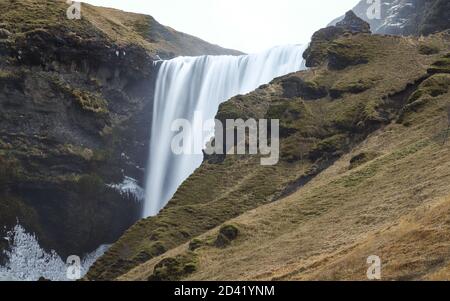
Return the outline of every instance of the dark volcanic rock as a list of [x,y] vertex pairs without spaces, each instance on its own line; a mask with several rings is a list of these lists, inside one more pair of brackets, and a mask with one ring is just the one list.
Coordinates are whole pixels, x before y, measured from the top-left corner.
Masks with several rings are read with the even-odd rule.
[[306,81],[297,76],[293,75],[286,79],[282,83],[283,89],[284,91],[283,96],[289,98],[300,97],[306,100],[312,100],[321,98],[327,96],[328,92],[326,88],[321,86],[314,82]]
[[303,54],[303,56],[306,61],[306,67],[312,67],[319,66],[327,60],[329,47],[333,41],[345,34],[362,34],[360,33],[370,34],[370,25],[366,22],[359,18],[351,11],[348,11],[344,19],[335,26],[331,26],[321,29],[314,34],[311,39],[310,45]]
[[219,231],[219,233],[215,241],[215,246],[219,248],[223,248],[227,246],[234,240],[238,237],[239,233],[239,230],[236,226],[232,225],[224,225]]
[[316,32],[311,39],[310,45],[303,54],[303,58],[305,59],[307,67],[315,67],[323,63],[327,56],[327,48],[330,42],[331,42],[340,36],[344,33],[344,29],[333,26],[331,27],[323,28]]
[[[179,55],[242,54],[236,51],[225,49],[161,25],[151,17],[91,6],[83,3],[81,20],[69,20],[66,16],[67,5],[64,1],[42,0],[23,1],[5,0],[0,2],[0,117],[0,237],[19,222],[28,232],[35,233],[41,245],[46,249],[54,249],[61,255],[82,255],[95,249],[101,244],[112,243],[140,217],[141,204],[131,195],[124,195],[107,185],[120,182],[129,175],[142,184],[148,152],[155,77],[159,67],[154,63],[159,57],[170,58]],[[7,247],[5,241],[0,240],[0,254]],[[155,253],[164,251],[155,247]]]
[[[379,34],[408,35],[426,35],[446,30],[450,28],[450,1],[446,0],[389,0],[381,1],[380,12],[380,18],[374,17],[370,13],[372,5],[365,0],[361,0],[354,8],[353,10],[357,16],[370,23],[373,32]],[[331,25],[335,24],[345,17],[340,17],[332,22]]]
[[345,16],[343,20],[339,22],[335,25],[337,28],[341,28],[345,31],[348,31],[356,33],[371,33],[369,23],[366,22],[357,16],[356,15],[353,11],[348,11]]

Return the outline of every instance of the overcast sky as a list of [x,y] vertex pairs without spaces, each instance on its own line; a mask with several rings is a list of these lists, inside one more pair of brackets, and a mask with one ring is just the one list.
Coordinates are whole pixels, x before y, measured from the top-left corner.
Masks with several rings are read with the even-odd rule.
[[360,0],[82,0],[85,2],[101,6],[112,7],[128,11],[152,15],[158,21],[175,29],[198,37],[215,44],[225,47],[240,50],[246,52],[257,52],[276,45],[287,44],[307,43],[314,32],[356,5]]

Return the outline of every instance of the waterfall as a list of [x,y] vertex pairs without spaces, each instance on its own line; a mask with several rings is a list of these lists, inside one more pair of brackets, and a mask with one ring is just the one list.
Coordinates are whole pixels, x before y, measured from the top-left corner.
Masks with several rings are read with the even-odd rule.
[[[220,104],[236,95],[248,93],[277,77],[300,70],[304,67],[302,56],[305,47],[297,45],[288,45],[275,47],[262,53],[239,56],[216,56],[180,57],[162,62],[159,69],[156,83],[150,144],[150,150],[147,171],[145,191],[144,217],[156,215],[172,197],[178,188],[200,165],[203,159],[203,155],[174,155],[171,149],[171,140],[177,134],[171,131],[172,122],[177,119],[184,119],[193,123],[194,115],[201,113],[202,120],[213,120]],[[207,141],[194,141],[203,144],[195,147],[203,147]],[[203,131],[203,128],[194,128],[193,131]]]
[[[11,249],[4,252],[6,256],[6,262],[5,266],[0,266],[0,281],[37,281],[41,277],[54,281],[68,281],[67,274],[68,264],[54,251],[48,252],[41,248],[35,235],[27,233],[23,227],[17,224],[14,229],[9,232],[5,238],[0,238],[8,241]],[[108,245],[102,245],[95,251],[85,256],[81,262],[81,276],[84,276],[97,259],[103,255],[109,247]]]

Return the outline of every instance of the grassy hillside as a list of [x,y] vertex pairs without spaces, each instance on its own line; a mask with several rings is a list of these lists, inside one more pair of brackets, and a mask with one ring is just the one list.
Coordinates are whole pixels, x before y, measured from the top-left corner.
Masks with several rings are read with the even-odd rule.
[[3,0],[0,4],[0,9],[3,13],[0,17],[0,28],[5,29],[13,33],[24,33],[38,29],[49,30],[67,31],[77,35],[82,38],[92,38],[100,34],[105,36],[118,46],[122,46],[132,44],[145,48],[151,53],[159,55],[163,58],[167,58],[182,55],[229,54],[233,55],[240,54],[240,52],[226,49],[208,43],[197,38],[180,32],[160,24],[151,16],[126,12],[109,8],[97,7],[83,3],[81,5],[81,20],[69,20],[65,14],[69,6],[64,0]]
[[[425,173],[420,170],[446,149],[431,138],[443,133],[447,116],[444,110],[448,97],[448,90],[437,88],[448,80],[448,75],[431,72],[435,63],[444,59],[449,50],[448,34],[441,34],[427,38],[410,38],[361,34],[343,34],[331,40],[321,41],[316,48],[322,59],[316,68],[280,78],[250,94],[236,97],[221,106],[217,118],[279,118],[281,123],[281,162],[273,167],[260,167],[258,158],[246,156],[209,157],[197,171],[182,185],[167,207],[157,216],[140,221],[128,231],[90,271],[89,279],[193,279],[255,279],[290,278],[296,267],[350,246],[370,232],[385,226],[429,200],[447,195],[445,174],[448,158],[442,157],[433,166],[444,168],[440,176],[430,168]],[[426,181],[438,176],[427,197],[411,200],[415,188],[414,179],[420,172]],[[237,227],[238,237],[230,236],[226,226]],[[424,53],[424,46],[433,47],[438,50]],[[411,157],[420,161],[411,165]]]
[[[190,263],[195,265],[194,272],[180,272],[175,269],[166,269],[165,279],[178,275],[178,279],[197,280],[321,280],[366,279],[367,259],[369,255],[378,255],[382,261],[382,275],[384,280],[419,279],[449,279],[450,262],[447,255],[450,250],[448,217],[450,190],[450,158],[448,134],[449,128],[448,111],[450,107],[450,94],[448,81],[444,92],[420,97],[421,105],[411,110],[405,109],[401,120],[396,119],[375,131],[338,159],[335,163],[290,196],[247,212],[160,256],[149,261],[117,279],[122,280],[145,280],[161,270],[161,263],[166,258],[191,257]],[[239,234],[224,247],[216,244],[224,225],[232,225],[238,229]],[[416,88],[419,90],[436,79],[435,75]],[[449,74],[439,74],[446,82],[450,79]],[[177,265],[186,265],[182,260]]]
[[[239,230],[239,236],[225,249],[217,248],[212,242],[216,240],[220,226],[195,239],[206,243],[195,252],[198,263],[196,272],[186,277],[191,280],[222,279],[281,279],[285,280],[302,279],[365,279],[367,257],[373,254],[380,256],[384,263],[383,270],[384,279],[416,279],[432,276],[435,272],[448,266],[448,225],[446,215],[450,190],[447,184],[450,179],[449,142],[444,144],[444,133],[448,128],[446,108],[449,103],[448,93],[429,101],[429,105],[410,115],[410,127],[393,123],[375,132],[320,175],[290,196],[268,205],[262,206],[225,223],[235,225]],[[125,280],[134,279],[144,280],[152,274],[154,265],[166,257],[173,257],[188,252],[189,244],[185,244],[139,267],[119,279]],[[350,160],[363,153],[377,153],[376,157],[351,170]]]

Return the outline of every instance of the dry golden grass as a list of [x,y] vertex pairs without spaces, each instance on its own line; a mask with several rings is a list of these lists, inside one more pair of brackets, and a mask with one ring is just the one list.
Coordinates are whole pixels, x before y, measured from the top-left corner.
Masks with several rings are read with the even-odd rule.
[[[192,280],[256,280],[279,279],[285,280],[302,279],[324,280],[366,279],[367,257],[374,254],[381,257],[383,264],[382,276],[386,279],[449,279],[448,254],[450,243],[448,213],[450,206],[450,143],[444,145],[440,137],[447,124],[445,106],[449,101],[449,93],[440,97],[411,117],[414,125],[408,128],[394,123],[376,132],[360,145],[296,193],[280,201],[252,210],[230,221],[241,229],[241,236],[224,250],[208,245],[197,250],[199,262],[198,270],[187,279]],[[157,258],[153,259],[122,276],[118,280],[144,280],[152,273],[154,265],[163,258],[186,252],[188,245],[183,245]],[[349,161],[355,155],[364,151],[381,153],[380,157],[349,171]],[[205,240],[212,239],[217,233],[217,227],[198,238]]]
[[85,3],[81,3],[81,20],[69,20],[66,13],[69,6],[65,0],[1,0],[0,5],[0,26],[18,35],[36,30],[42,30],[70,32],[84,39],[99,38],[99,33],[118,46],[132,45],[142,47],[151,53],[160,55],[166,58],[181,55],[230,54],[236,55],[242,53],[232,50],[224,49],[216,45],[210,44],[200,39],[180,32],[160,24],[152,16],[126,12],[114,9],[93,6]]
[[216,45],[210,44],[198,38],[177,31],[169,27],[159,24],[153,17],[146,15],[126,12],[114,9],[101,7],[97,7],[86,4],[82,4],[83,17],[104,33],[118,44],[126,45],[129,44],[139,45],[153,52],[177,55],[192,55],[192,56],[209,54],[213,55],[217,54],[227,54],[238,55],[242,53],[232,50],[224,49]]

